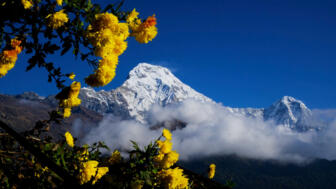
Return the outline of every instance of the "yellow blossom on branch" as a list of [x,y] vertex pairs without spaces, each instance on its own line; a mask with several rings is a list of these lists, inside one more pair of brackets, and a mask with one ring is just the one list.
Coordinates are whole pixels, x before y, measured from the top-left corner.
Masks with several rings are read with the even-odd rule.
[[64,110],[63,117],[69,117],[71,114],[71,108],[80,105],[81,101],[78,97],[80,90],[81,86],[80,82],[77,82],[75,81],[70,85],[71,86],[64,89],[58,94],[57,93],[56,98],[60,100],[59,105]]
[[216,165],[215,164],[211,164],[209,167],[208,176],[209,179],[212,179],[214,177],[215,173]]
[[162,132],[162,136],[166,138],[168,140],[172,140],[172,135],[170,131],[168,129],[164,128]]
[[33,5],[33,4],[32,0],[21,0],[22,6],[23,4],[24,9],[30,9]]
[[183,174],[183,170],[177,167],[173,169],[164,169],[159,172],[159,177],[162,183],[161,183],[164,188],[169,189],[183,189],[188,188],[188,178]]
[[95,70],[95,73],[90,75],[86,78],[85,77],[85,82],[89,85],[95,87],[101,86],[105,86],[107,84],[112,81],[112,80],[115,76],[115,72],[118,62],[118,57],[115,55],[108,58],[100,60],[99,63],[98,68],[99,69]]
[[21,45],[20,47],[21,41],[14,38],[14,39],[11,40],[11,48],[13,49],[8,50],[4,50],[0,55],[0,78],[6,75],[8,71],[12,69],[15,65],[17,58],[18,54],[21,53],[22,49]]
[[73,137],[70,132],[66,132],[65,135],[66,141],[68,145],[72,148],[74,147],[74,141]]
[[166,154],[170,152],[172,149],[172,145],[173,145],[171,141],[168,140],[162,141],[159,140],[156,142],[160,150],[160,153]]
[[84,162],[81,167],[79,176],[80,184],[84,184],[88,182],[93,178],[94,178],[92,185],[93,184],[94,184],[103,176],[109,171],[108,167],[98,167],[99,162],[94,160],[89,160],[91,161]]
[[63,2],[63,0],[56,0],[57,5],[61,6]]
[[157,22],[155,16],[155,15],[148,17],[142,24],[141,21],[137,17],[139,13],[136,12],[135,9],[127,16],[127,21],[131,30],[132,30],[131,36],[134,36],[136,40],[140,43],[147,43],[155,38],[158,32],[157,33],[157,28],[156,26]]
[[69,79],[74,80],[74,79],[76,75],[73,73],[71,73],[68,75]]
[[49,19],[48,26],[54,29],[57,29],[61,27],[69,20],[67,15],[68,14],[64,13],[64,9],[61,10],[53,14],[49,14],[46,18]]
[[141,21],[138,17],[139,13],[135,10],[137,9],[133,9],[131,13],[128,16],[127,14],[126,20],[129,26],[132,31],[137,31],[140,25],[141,25]]

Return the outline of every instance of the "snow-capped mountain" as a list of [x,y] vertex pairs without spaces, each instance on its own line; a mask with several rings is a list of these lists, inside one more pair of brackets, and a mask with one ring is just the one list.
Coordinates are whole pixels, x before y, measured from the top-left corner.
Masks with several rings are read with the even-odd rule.
[[[215,103],[213,100],[197,92],[187,85],[183,83],[177,78],[166,68],[145,63],[141,63],[131,70],[127,79],[121,86],[114,90],[106,91],[102,90],[97,92],[91,88],[83,88],[80,93],[80,97],[82,100],[82,105],[89,109],[93,110],[100,113],[110,113],[128,119],[133,118],[145,124],[147,113],[154,104],[158,104],[164,107],[169,104],[178,103],[187,99],[192,99],[203,102]],[[273,120],[277,124],[281,124],[287,127],[303,131],[309,130],[313,126],[309,125],[312,115],[311,111],[307,108],[303,102],[292,97],[286,96],[267,108],[234,108],[226,107],[229,112],[242,116],[250,117],[267,120]]]
[[[153,105],[159,105],[164,107],[170,104],[178,103],[188,99],[193,99],[202,102],[217,103],[196,91],[176,78],[167,68],[160,66],[145,63],[141,63],[131,70],[127,79],[122,85],[114,90],[108,91],[96,91],[91,88],[82,88],[78,97],[83,101],[81,105],[90,110],[103,114],[113,114],[124,119],[134,119],[142,123],[147,123],[148,113]],[[225,107],[229,112],[239,116],[250,117],[268,121],[273,121],[277,124],[286,126],[286,127],[300,131],[305,131],[313,129],[319,129],[318,126],[312,124],[312,112],[303,102],[292,97],[285,96],[267,108],[237,108]],[[57,103],[53,96],[43,98],[32,92],[27,92],[16,96],[16,98],[37,101],[42,101],[56,105]]]
[[187,99],[192,99],[203,102],[214,102],[209,98],[197,92],[187,85],[183,83],[170,72],[169,69],[159,66],[143,63],[141,63],[131,70],[127,79],[121,86],[114,90],[108,91],[101,90],[97,92],[91,88],[83,88],[80,93],[79,98],[82,98],[82,105],[92,110],[102,113],[112,113],[118,116],[122,116],[124,118],[134,118],[141,122],[146,122],[146,114],[155,103],[164,106],[174,103],[177,103]]
[[264,120],[272,120],[279,124],[285,125],[287,127],[301,131],[306,131],[312,129],[319,129],[317,125],[313,125],[312,123],[314,122],[312,112],[309,108],[307,108],[305,104],[301,101],[289,96],[284,96],[278,101],[271,105],[269,108],[265,109],[263,114]]

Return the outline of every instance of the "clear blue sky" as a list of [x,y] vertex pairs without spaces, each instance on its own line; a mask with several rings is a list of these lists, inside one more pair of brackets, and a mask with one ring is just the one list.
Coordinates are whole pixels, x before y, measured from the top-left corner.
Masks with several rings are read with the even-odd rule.
[[[286,94],[302,100],[311,108],[336,108],[336,80],[335,76],[336,64],[336,1],[332,0],[328,1],[318,0],[313,1],[305,0],[214,0],[200,1],[194,0],[184,1],[172,0],[168,1],[148,0],[127,0],[124,9],[137,8],[143,18],[155,13],[158,20],[159,34],[153,42],[146,45],[139,44],[132,39],[129,40],[129,47],[121,57],[116,78],[104,89],[109,90],[117,87],[122,84],[130,70],[140,62],[146,62],[162,65],[172,69],[177,77],[193,88],[218,102],[234,107],[265,107]],[[46,82],[47,76],[46,72],[36,68],[29,72],[24,71],[26,64],[27,57],[21,54],[15,68],[5,77],[0,79],[1,93],[16,94],[26,91],[34,91],[42,95],[48,95],[58,93],[55,85]],[[76,69],[77,79],[83,80],[93,70],[83,62],[76,61],[70,56],[60,57],[56,56],[49,59],[57,62],[65,67],[64,71],[70,72]],[[103,4],[111,1],[95,1]]]

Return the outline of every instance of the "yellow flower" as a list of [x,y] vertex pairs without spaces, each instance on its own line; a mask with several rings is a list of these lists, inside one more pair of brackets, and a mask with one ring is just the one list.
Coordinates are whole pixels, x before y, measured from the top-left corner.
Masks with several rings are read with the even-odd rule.
[[119,163],[121,160],[121,156],[119,151],[117,150],[115,150],[112,154],[108,161],[110,161],[108,162],[112,164]]
[[163,168],[169,168],[173,165],[178,161],[179,155],[176,151],[172,151],[167,154],[165,154],[163,161],[161,163]]
[[94,175],[96,175],[97,169],[98,163],[99,165],[98,161],[92,160],[82,163],[82,167],[81,167],[79,176],[80,182],[80,184],[83,184],[89,182]]
[[144,28],[138,32],[137,33],[133,33],[132,36],[135,36],[136,41],[138,41],[140,43],[148,43],[148,42],[153,40],[156,36],[158,32],[157,33],[157,28],[155,27],[150,27],[148,28]]
[[159,177],[161,181],[163,188],[170,189],[183,189],[188,188],[188,178],[184,175],[183,174],[183,170],[177,167],[178,168],[170,169],[164,169],[159,172]]
[[65,135],[66,141],[69,146],[73,148],[74,146],[74,141],[73,137],[70,132],[66,132]]
[[103,86],[107,85],[115,76],[115,72],[118,62],[118,56],[114,55],[107,58],[103,59],[99,61],[98,69],[94,71],[96,72],[95,73],[90,75],[86,78],[85,77],[85,82],[89,85],[94,87]]
[[33,4],[32,0],[21,0],[22,6],[23,4],[24,9],[30,9],[33,5]]
[[171,132],[167,129],[164,128],[162,132],[162,135],[168,140],[172,140],[172,136]]
[[132,31],[137,31],[140,25],[141,25],[141,21],[138,17],[139,13],[135,10],[137,9],[133,9],[131,13],[126,17],[126,20],[129,26]]
[[167,140],[163,141],[158,140],[157,142],[156,142],[158,146],[160,149],[160,153],[166,154],[170,152],[172,149],[172,144],[173,146],[172,142]]
[[165,154],[161,153],[158,154],[158,155],[154,157],[154,161],[155,161],[159,163],[161,163],[161,162],[165,156]]
[[208,176],[209,179],[212,179],[214,177],[215,173],[216,165],[215,164],[211,164],[209,167]]
[[127,23],[120,23],[117,17],[111,13],[106,12],[95,15],[95,19],[88,27],[86,32],[86,36],[89,40],[90,44],[94,47],[94,55],[103,58],[99,62],[98,66],[94,73],[88,76],[84,81],[89,85],[95,87],[104,86],[111,82],[115,76],[115,72],[118,62],[118,56],[122,54],[126,50],[127,46],[127,42],[125,41],[129,35],[129,29]]
[[57,29],[61,27],[69,20],[67,15],[68,14],[64,13],[64,9],[61,10],[53,14],[49,14],[46,18],[50,19],[49,20],[48,26],[54,29]]
[[102,13],[95,15],[95,20],[93,24],[92,25],[95,30],[99,30],[105,28],[110,28],[111,30],[115,30],[119,22],[117,17],[111,13],[105,12],[107,13]]
[[72,80],[74,80],[74,79],[76,75],[72,72],[73,73],[70,73],[68,77]]
[[[155,38],[158,32],[157,33],[156,20],[155,15],[148,17],[141,25],[134,30],[132,30],[131,36],[134,36],[136,40],[140,43],[147,43]],[[131,25],[130,28],[132,28]]]
[[92,183],[93,184],[94,184],[102,177],[109,171],[109,168],[107,167],[98,167],[97,174],[96,173],[95,178]]
[[88,182],[94,177],[93,183],[91,184],[94,184],[103,176],[109,171],[108,167],[98,167],[99,162],[94,160],[89,160],[91,161],[84,162],[81,167],[79,176],[80,182],[80,184],[84,184]]
[[78,97],[80,90],[81,86],[80,82],[78,82],[74,81],[70,86],[70,87],[63,89],[57,96],[56,94],[56,98],[60,100],[59,105],[64,110],[63,117],[65,118],[70,116],[71,114],[71,108],[75,106],[79,106],[81,102],[81,101]]
[[57,5],[61,6],[63,2],[63,0],[56,0],[57,4]]
[[71,116],[71,108],[64,108],[63,113],[63,117],[66,118],[67,118]]
[[8,50],[4,50],[0,55],[0,78],[6,75],[8,71],[12,69],[15,65],[17,58],[18,54],[22,51],[22,47],[20,46],[21,42],[21,41],[15,38],[11,40],[11,46],[13,49]]

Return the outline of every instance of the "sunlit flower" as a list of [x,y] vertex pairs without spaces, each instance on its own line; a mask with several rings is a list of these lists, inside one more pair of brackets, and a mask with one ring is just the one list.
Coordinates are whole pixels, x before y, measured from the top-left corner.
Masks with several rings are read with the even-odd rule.
[[70,86],[70,87],[63,89],[57,96],[56,94],[56,98],[60,100],[59,105],[63,110],[64,111],[63,116],[65,118],[69,117],[71,114],[71,108],[80,105],[81,101],[78,97],[80,90],[81,86],[80,82],[78,82],[74,81]]
[[100,86],[104,86],[110,82],[115,76],[115,72],[118,62],[118,58],[115,54],[114,56],[110,56],[109,58],[103,59],[99,61],[98,69],[94,71],[96,72],[95,73],[88,76],[85,80],[85,81],[88,85],[96,87]]
[[168,140],[162,141],[159,140],[156,142],[160,150],[160,153],[166,154],[170,152],[172,149],[172,145],[173,145],[171,141]]
[[12,69],[15,65],[17,58],[18,54],[22,51],[22,47],[20,46],[21,42],[21,41],[15,38],[11,40],[11,48],[13,49],[5,50],[0,54],[0,78],[6,75],[8,71]]
[[74,79],[76,75],[74,73],[70,73],[68,77],[72,80],[74,80]]
[[65,135],[66,141],[69,146],[73,148],[74,146],[74,141],[73,137],[70,132],[66,132]]
[[169,168],[173,165],[178,161],[179,155],[176,151],[172,151],[166,154],[165,155],[162,161],[161,162],[161,166],[164,168]]
[[162,132],[162,135],[168,140],[172,140],[172,135],[170,131],[168,129],[164,128]]
[[136,40],[140,43],[147,43],[155,38],[158,32],[157,33],[156,20],[155,15],[148,17],[143,23],[133,30],[132,31],[131,36],[134,36]]
[[32,0],[21,0],[22,6],[23,4],[24,9],[30,9],[33,5],[33,4]]
[[188,178],[184,175],[183,174],[183,170],[177,167],[178,168],[170,169],[164,169],[159,172],[159,177],[162,183],[162,186],[167,189],[183,189],[188,188]]
[[61,10],[53,14],[49,14],[46,18],[50,19],[49,20],[48,26],[54,29],[57,29],[61,27],[69,20],[67,15],[68,14],[64,13],[64,9]]
[[98,167],[97,172],[96,176],[95,174],[95,178],[92,183],[93,184],[94,184],[101,178],[109,171],[109,168],[107,167]]
[[138,17],[139,13],[135,10],[137,9],[133,9],[131,13],[126,17],[126,20],[128,24],[130,29],[134,32],[136,32],[141,24],[141,20]]
[[208,176],[209,179],[212,179],[214,177],[215,173],[216,165],[215,164],[211,164],[209,167]]
[[94,184],[103,176],[109,171],[108,167],[98,167],[99,162],[94,160],[89,160],[91,161],[84,162],[81,167],[79,176],[80,184],[84,184],[88,182],[93,178],[94,178],[92,185],[93,184]]
[[63,0],[56,0],[57,4],[57,5],[61,6],[63,2]]

